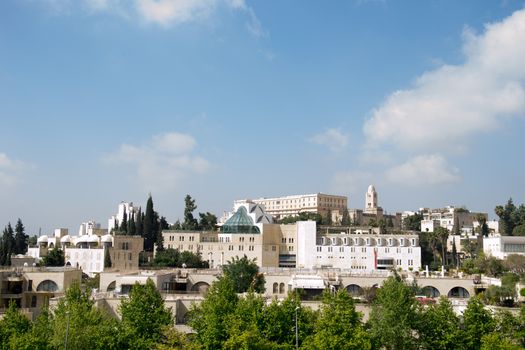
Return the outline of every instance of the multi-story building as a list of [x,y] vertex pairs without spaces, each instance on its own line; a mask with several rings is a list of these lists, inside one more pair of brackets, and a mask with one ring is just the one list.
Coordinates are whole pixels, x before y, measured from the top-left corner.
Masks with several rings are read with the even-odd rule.
[[496,235],[492,236],[483,238],[483,250],[485,254],[495,257],[499,259],[506,259],[509,255],[514,254],[525,255],[525,236],[507,236]]
[[[250,200],[255,203],[263,205],[267,213],[271,215],[276,219],[281,219],[288,216],[295,216],[302,212],[306,212],[317,213],[325,216],[329,211],[333,214],[338,213],[339,216],[342,215],[343,210],[347,208],[348,204],[348,198],[344,196],[316,193],[317,194],[294,195],[281,197],[267,198],[261,198]],[[235,202],[235,203],[247,201],[245,200],[240,200]]]
[[378,197],[378,193],[373,185],[370,184],[365,195],[365,205],[364,209],[349,209],[349,216],[351,221],[354,225],[365,226],[374,223],[377,225],[382,221],[389,226],[395,229],[400,229],[402,222],[402,213],[390,214],[385,213],[379,205]]
[[406,270],[421,268],[421,254],[417,235],[410,233],[392,235],[380,234],[378,228],[352,228],[336,233],[318,232],[315,221],[302,221],[288,225],[255,223],[254,217],[249,214],[250,202],[244,202],[230,218],[223,225],[220,232],[169,231],[163,231],[164,247],[201,254],[202,258],[208,262],[211,268],[215,268],[226,263],[234,257],[241,257],[245,255],[250,259],[255,259],[259,267],[282,267],[311,269],[316,268],[337,268],[346,270],[365,271],[398,268]]
[[[421,222],[421,232],[433,232],[436,227],[443,227],[447,229],[451,232],[460,232],[463,230],[472,230],[479,217],[482,216],[487,220],[488,216],[486,213],[477,213],[461,208],[456,208],[453,206],[446,206],[448,207],[437,209],[432,209],[424,208],[419,210],[423,214],[423,219]],[[460,226],[456,229],[456,225]]]

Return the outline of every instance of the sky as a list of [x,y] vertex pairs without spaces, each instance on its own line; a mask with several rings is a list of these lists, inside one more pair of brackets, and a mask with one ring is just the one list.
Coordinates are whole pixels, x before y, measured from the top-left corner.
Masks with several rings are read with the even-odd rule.
[[512,197],[515,203],[525,203],[525,6],[524,0],[427,0],[347,0],[341,1],[263,0],[1,0],[0,5],[0,228],[21,218],[30,234],[50,234],[54,228],[66,227],[75,235],[80,224],[92,219],[105,226],[122,200],[144,207],[150,193],[157,211],[171,222],[183,217],[184,197],[189,194],[196,200],[197,212],[212,212],[218,216],[232,208],[234,199],[268,197],[322,192],[349,196],[349,208],[363,208],[366,188],[373,183],[379,194],[379,204],[389,213],[426,207],[462,206],[494,216],[494,207]]

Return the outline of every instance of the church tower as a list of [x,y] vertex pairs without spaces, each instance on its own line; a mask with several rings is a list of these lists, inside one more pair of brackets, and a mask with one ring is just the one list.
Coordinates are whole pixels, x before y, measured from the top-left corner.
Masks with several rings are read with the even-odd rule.
[[365,208],[364,212],[367,213],[376,213],[378,208],[378,202],[377,193],[373,185],[369,185],[366,195]]

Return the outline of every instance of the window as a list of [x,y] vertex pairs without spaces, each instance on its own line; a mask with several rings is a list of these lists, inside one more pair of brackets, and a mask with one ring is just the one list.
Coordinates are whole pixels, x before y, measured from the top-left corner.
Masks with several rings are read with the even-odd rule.
[[273,283],[273,294],[277,294],[278,292],[278,283]]
[[272,251],[276,251],[276,246],[272,246]]
[[318,246],[317,248],[317,252],[321,252],[322,251],[322,247]]

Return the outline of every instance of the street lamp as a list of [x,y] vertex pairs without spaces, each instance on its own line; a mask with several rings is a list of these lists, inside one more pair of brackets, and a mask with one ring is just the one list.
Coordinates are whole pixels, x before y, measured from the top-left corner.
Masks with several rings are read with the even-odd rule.
[[295,340],[296,350],[300,349],[299,348],[298,343],[298,310],[301,309],[297,306],[295,309]]
[[64,350],[67,350],[68,342],[68,337],[70,321],[70,312],[68,311],[66,311],[67,323],[66,329],[65,340]]

